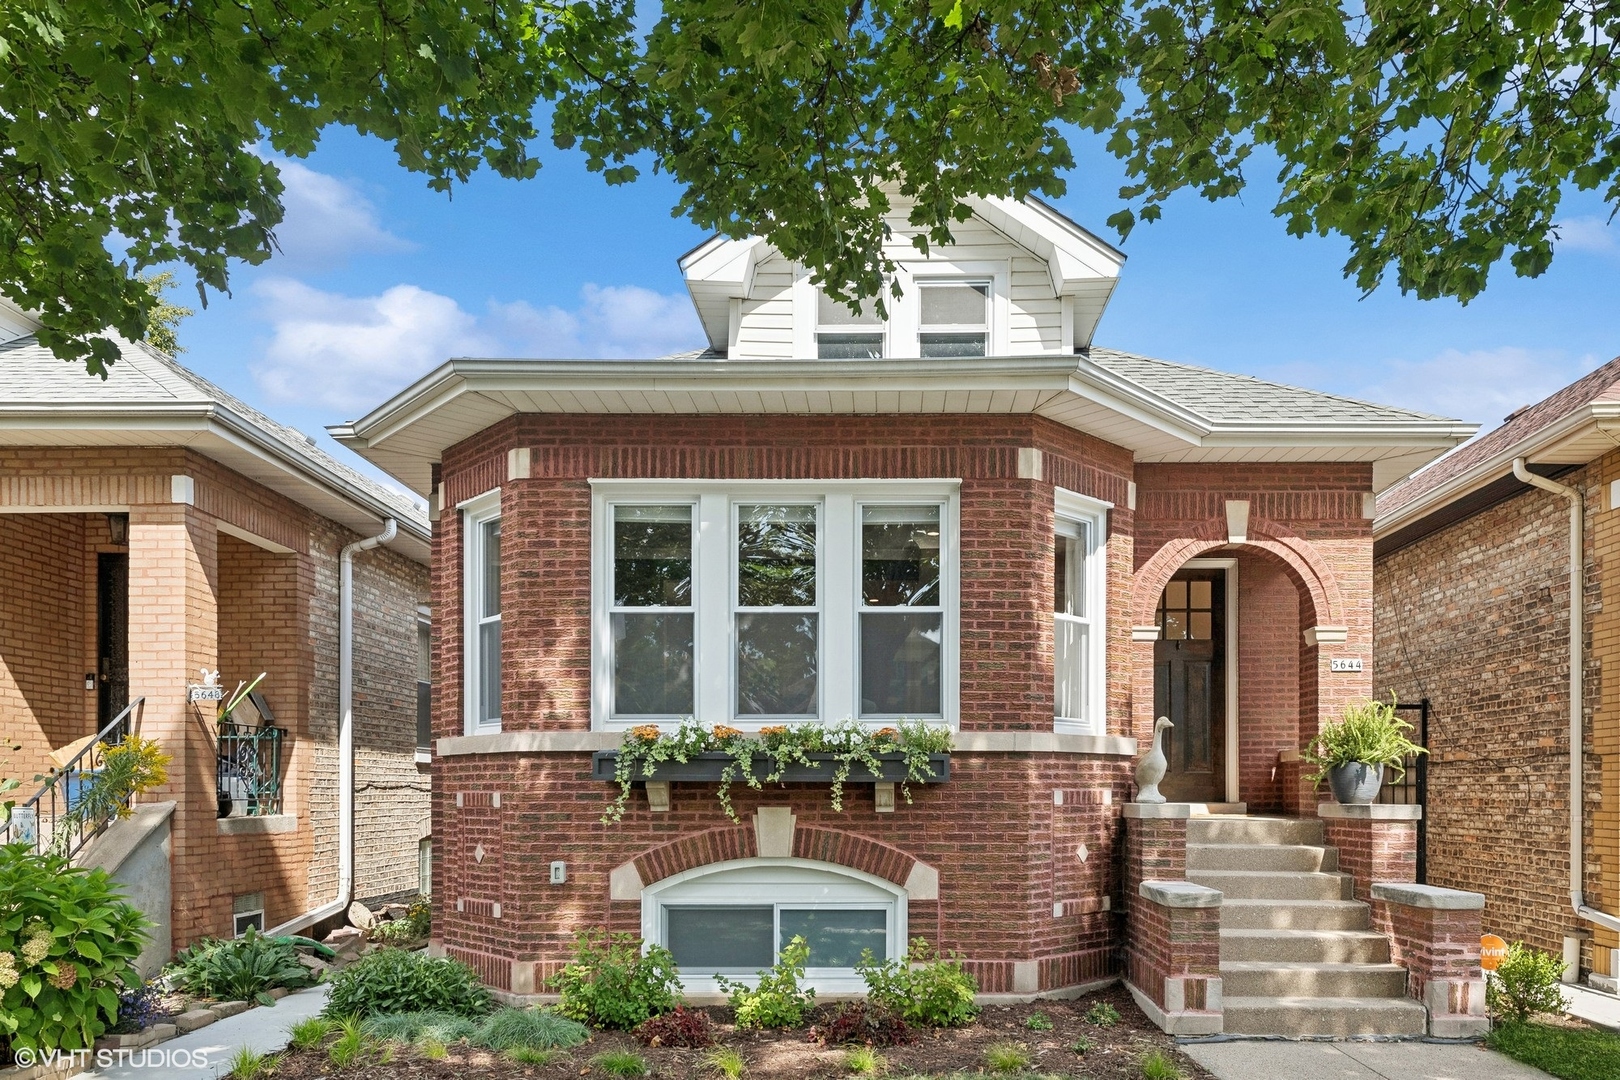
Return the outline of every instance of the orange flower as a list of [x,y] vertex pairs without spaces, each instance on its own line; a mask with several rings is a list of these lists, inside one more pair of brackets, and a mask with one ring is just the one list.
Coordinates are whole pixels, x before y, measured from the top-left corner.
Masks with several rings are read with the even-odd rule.
[[878,730],[874,733],[874,738],[885,739],[893,741],[898,741],[900,737],[900,732],[896,729],[892,727],[885,727]]
[[638,741],[651,742],[657,741],[662,735],[660,728],[655,725],[639,725],[632,728],[629,733],[630,737]]
[[738,729],[729,726],[716,724],[712,728],[712,736],[718,742],[722,742],[741,737],[743,733]]
[[770,725],[760,727],[760,734],[764,736],[774,736],[786,734],[789,729],[783,725]]

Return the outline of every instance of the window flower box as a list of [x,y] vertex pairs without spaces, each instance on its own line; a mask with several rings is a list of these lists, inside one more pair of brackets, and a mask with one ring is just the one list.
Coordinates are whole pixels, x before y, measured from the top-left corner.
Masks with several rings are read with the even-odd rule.
[[[695,755],[687,762],[669,761],[655,763],[653,775],[649,778],[638,771],[632,781],[639,786],[647,781],[719,782],[727,766],[736,763],[733,755],[723,752],[706,752]],[[808,766],[795,762],[784,766],[780,782],[807,783],[832,782],[839,758],[832,754],[812,754],[805,755],[815,764]],[[881,775],[873,776],[869,768],[859,762],[855,762],[845,783],[903,782],[907,779],[906,757],[901,753],[875,754],[882,767]],[[615,781],[619,751],[596,751],[592,763],[592,779],[611,782]],[[950,774],[950,753],[929,754],[929,762],[934,774],[915,782],[934,784],[948,781]],[[754,759],[753,772],[761,779],[770,771],[771,761],[762,754]]]

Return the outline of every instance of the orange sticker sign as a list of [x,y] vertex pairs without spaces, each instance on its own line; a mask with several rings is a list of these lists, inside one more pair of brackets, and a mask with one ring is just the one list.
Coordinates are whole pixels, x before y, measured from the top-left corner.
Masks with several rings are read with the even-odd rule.
[[1507,944],[1501,937],[1490,934],[1482,935],[1481,944],[1481,968],[1486,971],[1495,971],[1506,954]]

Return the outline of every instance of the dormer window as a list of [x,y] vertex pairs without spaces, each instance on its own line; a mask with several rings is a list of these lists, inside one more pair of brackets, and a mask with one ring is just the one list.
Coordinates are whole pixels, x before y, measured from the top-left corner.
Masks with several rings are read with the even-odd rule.
[[817,289],[817,314],[816,339],[817,357],[823,359],[876,359],[884,356],[884,323],[871,304],[863,304],[859,311],[853,311],[843,303]]
[[982,281],[951,281],[947,282],[919,282],[918,356],[925,358],[982,357],[987,355],[991,283]]

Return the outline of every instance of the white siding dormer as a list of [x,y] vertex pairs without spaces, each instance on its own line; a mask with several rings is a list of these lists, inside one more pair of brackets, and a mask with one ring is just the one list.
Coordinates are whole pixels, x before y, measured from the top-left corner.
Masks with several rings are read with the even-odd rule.
[[[919,285],[952,280],[985,284],[989,293],[986,352],[990,356],[1035,356],[1065,354],[1087,345],[1123,264],[1123,256],[1043,204],[999,199],[974,199],[975,216],[952,225],[953,243],[923,252],[911,242],[917,231],[907,220],[909,206],[897,199],[888,221],[893,234],[885,252],[896,264],[900,297],[885,296],[889,316],[882,327],[885,357],[918,358]],[[760,241],[715,241],[698,248],[682,262],[712,346],[734,359],[809,359],[817,357],[817,290],[808,272]]]

